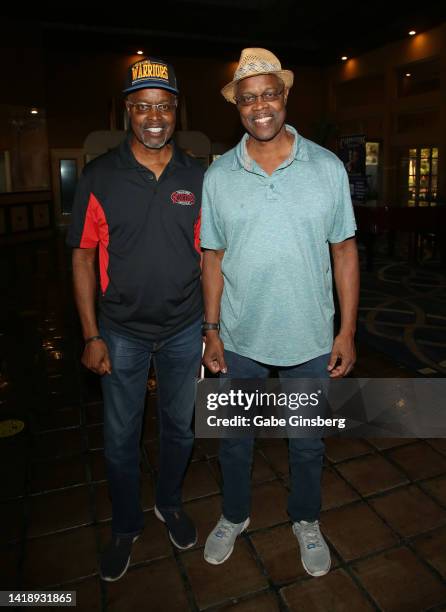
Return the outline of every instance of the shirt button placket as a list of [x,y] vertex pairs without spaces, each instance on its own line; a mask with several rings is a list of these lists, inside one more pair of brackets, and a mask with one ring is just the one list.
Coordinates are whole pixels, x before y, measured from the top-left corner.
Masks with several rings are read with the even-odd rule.
[[267,185],[266,196],[268,200],[272,200],[276,199],[276,196],[274,184],[271,183]]

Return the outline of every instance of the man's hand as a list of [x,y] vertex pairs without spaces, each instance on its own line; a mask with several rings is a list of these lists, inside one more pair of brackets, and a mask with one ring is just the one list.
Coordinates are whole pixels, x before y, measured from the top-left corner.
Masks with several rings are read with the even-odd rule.
[[359,295],[359,264],[356,241],[353,237],[340,242],[331,244],[334,266],[334,273],[340,308],[341,320],[340,332],[334,341],[328,368],[331,378],[338,378],[346,376],[352,369],[356,359],[356,355],[354,343]]
[[86,345],[80,362],[87,368],[98,375],[111,374],[112,369],[111,367],[111,363],[107,347],[103,340],[94,340]]
[[352,369],[356,360],[356,352],[354,342],[354,336],[350,334],[344,334],[340,333],[334,340],[332,351],[327,369],[329,370],[331,378],[340,378],[346,376]]
[[227,367],[224,358],[224,346],[217,332],[212,331],[206,333],[205,349],[203,357],[203,363],[211,372],[215,374],[219,372],[226,373],[227,371]]

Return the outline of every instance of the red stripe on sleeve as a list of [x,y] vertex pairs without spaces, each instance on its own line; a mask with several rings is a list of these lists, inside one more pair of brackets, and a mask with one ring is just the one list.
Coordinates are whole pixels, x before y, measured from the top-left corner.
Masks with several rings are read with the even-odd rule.
[[200,209],[199,215],[197,219],[194,224],[194,247],[199,254],[201,255],[201,244],[200,240],[201,218],[201,211]]
[[92,192],[90,196],[86,214],[84,227],[80,243],[80,248],[95,248],[99,243],[99,264],[100,282],[102,293],[105,293],[109,283],[108,266],[109,268],[109,254],[108,250],[109,242],[109,229],[107,220],[102,206]]
[[91,192],[90,195],[85,217],[84,225],[80,243],[80,248],[93,248],[97,246],[99,239],[97,220],[97,208],[100,204]]

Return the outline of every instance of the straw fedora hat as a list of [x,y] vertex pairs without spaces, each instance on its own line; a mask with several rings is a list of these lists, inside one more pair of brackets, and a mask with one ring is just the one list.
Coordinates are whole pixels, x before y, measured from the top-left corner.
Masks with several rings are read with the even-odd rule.
[[288,70],[282,70],[280,60],[271,52],[262,48],[247,48],[242,50],[238,66],[234,74],[233,80],[222,88],[221,92],[227,101],[235,104],[235,91],[237,83],[241,80],[253,76],[267,74],[276,74],[284,82],[285,87],[289,89],[293,85],[294,75],[292,71]]

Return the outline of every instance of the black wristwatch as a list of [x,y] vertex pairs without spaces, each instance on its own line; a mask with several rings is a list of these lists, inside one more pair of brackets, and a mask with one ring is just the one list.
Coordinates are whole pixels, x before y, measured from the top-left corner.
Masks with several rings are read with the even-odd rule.
[[214,330],[219,331],[220,329],[220,324],[218,323],[212,323],[204,321],[202,325],[202,333],[204,336],[206,332],[209,331]]

